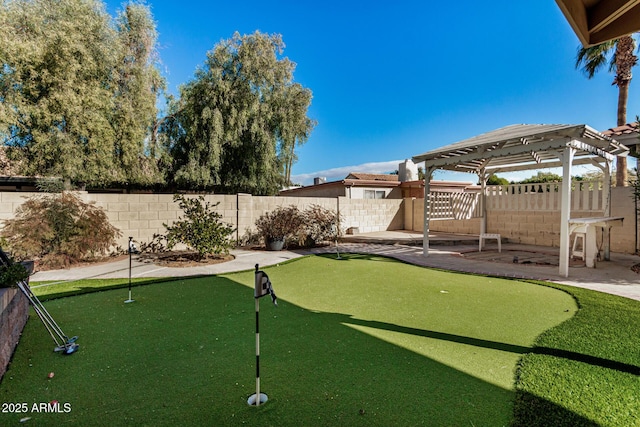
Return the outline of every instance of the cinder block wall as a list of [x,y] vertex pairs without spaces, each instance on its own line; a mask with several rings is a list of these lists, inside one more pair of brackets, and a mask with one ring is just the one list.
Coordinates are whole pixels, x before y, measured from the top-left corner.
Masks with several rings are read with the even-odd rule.
[[[219,203],[218,210],[223,216],[223,220],[237,228],[236,238],[240,238],[249,230],[255,230],[255,221],[264,213],[281,206],[295,205],[302,209],[315,204],[340,212],[342,218],[341,229],[357,227],[361,233],[403,229],[422,232],[424,199],[351,199],[344,197],[328,198],[252,196],[248,194],[232,195],[208,195],[204,198],[212,204]],[[165,194],[115,194],[79,193],[84,200],[93,201],[105,210],[111,223],[122,231],[122,236],[118,243],[121,247],[126,247],[129,235],[139,242],[150,241],[154,233],[165,233],[164,223],[170,224],[183,214],[177,204],[173,202],[173,196]],[[560,213],[553,205],[539,210],[529,205],[506,209],[497,204],[493,207],[488,202],[487,219],[487,232],[501,234],[513,242],[558,247],[560,242]],[[611,215],[625,217],[623,226],[611,228],[612,251],[634,253],[636,236],[632,191],[629,187],[611,189]],[[430,222],[430,231],[435,232],[462,234],[478,234],[480,230],[480,218],[466,220],[434,220]],[[12,218],[18,206],[37,193],[0,192],[0,220]],[[571,217],[602,216],[603,212],[577,210],[578,206],[573,202]]]
[[[431,220],[429,224],[430,232],[436,232],[458,234],[478,234],[480,231],[480,218],[473,218],[465,220]],[[405,224],[412,226],[411,230],[422,232],[424,229],[424,199],[405,199],[405,205],[406,209],[412,212],[405,214]],[[407,222],[410,218],[411,222]]]
[[[182,214],[179,204],[173,201],[173,195],[167,194],[121,194],[79,193],[85,201],[95,202],[96,206],[103,208],[107,214],[110,223],[122,232],[122,236],[117,243],[121,246],[126,247],[129,235],[136,241],[141,242],[149,242],[155,233],[165,233],[165,228],[163,224],[170,224],[179,218]],[[237,195],[207,195],[204,200],[213,205],[219,203],[216,209],[224,216],[224,221],[236,226],[237,222]]]
[[[611,194],[611,216],[617,216],[624,217],[623,227],[611,227],[611,239],[612,251],[621,252],[635,253],[636,239],[640,240],[640,230],[636,230],[635,211],[633,197],[633,191],[631,187],[613,187]],[[618,249],[619,248],[624,248],[624,250]]]
[[[487,203],[487,233],[499,233],[513,242],[518,243],[557,247],[560,245],[560,212],[558,206],[545,205],[541,202],[544,196],[532,195],[527,204],[521,204],[511,209],[497,208],[501,203]],[[640,241],[640,231],[635,228],[635,213],[632,195],[632,189],[628,187],[613,187],[611,193],[611,216],[620,216],[625,218],[622,227],[612,227],[611,232],[611,247],[614,252],[635,253],[636,235]],[[475,218],[467,220],[430,220],[430,232],[436,232],[463,234],[478,234],[480,230],[480,218]],[[404,221],[406,230],[423,231],[423,219],[424,199],[405,199]],[[582,199],[572,199],[571,218],[603,216],[604,211],[590,211],[578,210],[581,205]],[[538,209],[537,206],[542,206],[546,209]]]
[[342,217],[342,228],[345,229],[352,227],[357,227],[361,233],[391,230],[404,230],[404,212],[402,199],[349,199],[341,196],[338,200],[339,206],[339,211]]
[[28,317],[29,309],[28,299],[18,288],[2,288],[0,291],[0,380],[5,373]]
[[[400,230],[404,228],[402,199],[350,199],[343,197],[331,198],[253,196],[249,194],[235,195],[206,195],[205,200],[211,204],[219,203],[217,211],[223,215],[223,221],[237,228],[235,239],[243,237],[248,230],[255,230],[255,221],[263,214],[279,207],[293,205],[303,210],[313,205],[318,205],[331,210],[340,212],[342,219],[341,228],[345,230],[350,227],[357,227],[363,232],[390,230]],[[104,209],[111,224],[118,228],[123,235],[116,243],[125,249],[130,235],[137,242],[150,242],[154,234],[166,232],[163,224],[169,225],[183,215],[177,203],[173,202],[173,194],[109,194],[78,192],[79,196],[85,201],[92,202]],[[17,193],[0,192],[0,220],[13,218],[16,209],[30,197],[40,194],[24,192]]]
[[29,198],[40,193],[20,192],[0,192],[0,221],[13,218],[15,212],[18,207],[22,204]]

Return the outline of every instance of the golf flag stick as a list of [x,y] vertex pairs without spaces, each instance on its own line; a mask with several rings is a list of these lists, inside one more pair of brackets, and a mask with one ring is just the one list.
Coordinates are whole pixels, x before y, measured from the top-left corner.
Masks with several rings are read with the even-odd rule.
[[336,249],[337,259],[341,259],[338,246],[338,227],[334,224],[332,224],[331,228],[332,232],[334,235],[335,247]]
[[137,251],[133,242],[133,237],[129,237],[128,254],[129,252],[129,274],[128,291],[128,295],[129,295],[128,299],[123,302],[128,303],[134,302],[133,298],[132,300],[131,281],[132,259],[132,255],[134,252],[137,253]]
[[268,294],[271,295],[273,303],[277,306],[277,298],[272,288],[271,283],[267,275],[263,271],[259,271],[259,265],[255,264],[255,280],[254,297],[255,303],[256,325],[256,393],[249,397],[247,403],[250,405],[258,406],[264,403],[268,400],[268,396],[265,394],[260,392],[260,346],[259,323],[259,298]]

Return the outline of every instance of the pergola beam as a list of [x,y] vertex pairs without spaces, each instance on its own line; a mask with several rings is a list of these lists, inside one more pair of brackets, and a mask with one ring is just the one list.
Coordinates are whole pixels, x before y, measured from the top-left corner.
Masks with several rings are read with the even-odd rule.
[[[442,157],[433,160],[429,160],[429,164],[437,168],[441,168],[445,166],[451,166],[470,161],[482,162],[487,159],[503,157],[525,153],[530,153],[533,148],[529,145],[520,145],[518,146],[504,146],[501,148],[489,151],[485,150],[482,157],[478,159],[478,154],[476,150],[470,151],[463,155]],[[536,144],[535,151],[542,151],[552,149],[562,149],[566,145],[567,141],[550,140]]]
[[[491,172],[495,174],[499,173],[532,170],[547,168],[553,168],[562,167],[562,162],[557,160],[551,160],[549,161],[545,161],[539,164],[530,163],[532,164],[522,165],[506,165],[502,167],[498,166],[490,168]],[[588,158],[574,158],[573,165],[585,165],[589,164],[598,163],[593,157]],[[604,158],[599,160],[604,161]]]

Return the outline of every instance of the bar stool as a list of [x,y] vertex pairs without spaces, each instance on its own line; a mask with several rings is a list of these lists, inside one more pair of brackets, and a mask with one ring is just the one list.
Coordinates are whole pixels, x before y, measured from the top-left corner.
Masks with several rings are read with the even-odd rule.
[[[574,238],[572,249],[572,257],[576,258],[580,258],[584,261],[586,259],[585,252],[585,241],[586,233],[575,233]],[[577,241],[580,240],[580,243]]]

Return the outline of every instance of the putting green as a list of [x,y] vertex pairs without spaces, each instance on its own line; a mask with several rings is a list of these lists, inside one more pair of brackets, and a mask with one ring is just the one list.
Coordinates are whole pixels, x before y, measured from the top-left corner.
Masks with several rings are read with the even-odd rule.
[[[321,277],[311,277],[305,274],[305,263],[296,263],[268,270],[277,291],[286,297],[287,301],[316,312],[338,314],[342,324],[422,355],[495,385],[512,390],[515,366],[521,354],[528,351],[535,338],[544,331],[572,317],[577,310],[576,303],[570,295],[551,288],[516,281],[435,271],[394,262],[389,259],[364,255],[351,255],[341,262],[329,256],[316,260],[323,264]],[[288,280],[289,275],[296,276],[297,280]]]
[[80,351],[71,356],[53,355],[51,339],[35,317],[30,318],[12,363],[0,386],[2,402],[57,402],[70,404],[70,412],[45,414],[36,412],[0,414],[0,421],[15,422],[26,416],[45,424],[104,425],[364,425],[507,425],[511,419],[515,364],[540,333],[571,317],[578,307],[567,293],[545,287],[514,281],[440,272],[408,265],[380,257],[345,255],[341,261],[331,256],[306,258],[266,269],[280,302],[276,309],[267,297],[261,300],[261,389],[269,395],[269,402],[261,408],[248,407],[245,399],[255,391],[253,272],[153,284],[134,288],[135,303],[124,305],[125,288],[46,302],[48,309],[68,334],[79,335]]

